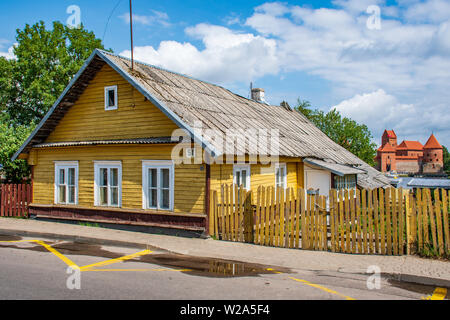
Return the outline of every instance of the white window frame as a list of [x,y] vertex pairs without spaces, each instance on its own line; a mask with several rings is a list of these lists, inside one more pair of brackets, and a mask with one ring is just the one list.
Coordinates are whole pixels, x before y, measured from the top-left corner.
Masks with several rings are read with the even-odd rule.
[[233,167],[233,184],[237,185],[237,178],[236,173],[239,171],[245,170],[247,171],[246,182],[247,187],[245,188],[248,192],[251,188],[250,184],[251,178],[250,180],[251,174],[251,168],[250,164],[235,164]]
[[[148,210],[174,211],[174,200],[175,178],[174,161],[158,160],[142,160],[142,205],[143,209]],[[162,191],[160,173],[161,169],[169,169],[169,195],[170,199],[169,204],[169,208],[161,208],[160,203],[160,192]],[[152,208],[149,204],[149,196],[148,173],[149,169],[157,169],[157,202],[156,200],[157,206]]]
[[[120,208],[122,205],[122,161],[94,161],[94,205],[101,207],[116,207]],[[118,205],[111,205],[110,186],[110,176],[108,173],[108,205],[101,205],[99,201],[100,201],[100,189],[99,185],[100,181],[100,168],[113,169],[118,169]]]
[[[106,111],[117,110],[118,108],[118,89],[117,85],[113,85],[115,86],[109,86],[104,88],[104,92],[105,108]],[[108,101],[109,103],[109,92],[113,90],[114,92],[115,105],[113,106],[109,106]]]
[[277,187],[277,170],[281,168],[284,168],[284,174],[283,181],[285,191],[288,188],[287,183],[287,164],[285,163],[276,163],[275,166],[275,187]]
[[[79,166],[78,161],[55,161],[54,164],[55,164],[54,197],[54,203],[64,205],[78,205],[78,188],[79,170]],[[59,171],[64,168],[66,180],[68,182],[68,169],[73,168],[75,169],[75,203],[68,203],[69,195],[69,189],[66,181],[66,203],[61,203],[58,201],[59,197]]]

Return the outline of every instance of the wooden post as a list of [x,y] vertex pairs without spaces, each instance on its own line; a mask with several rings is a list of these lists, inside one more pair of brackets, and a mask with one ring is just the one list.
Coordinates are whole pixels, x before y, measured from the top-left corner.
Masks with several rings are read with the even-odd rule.
[[442,197],[443,213],[444,233],[447,253],[450,254],[450,237],[449,233],[450,233],[449,227],[448,208],[449,202],[448,204],[449,199],[447,195],[447,191],[445,189],[441,189]]
[[245,242],[249,243],[253,243],[254,241],[253,228],[254,223],[253,218],[253,213],[254,215],[252,204],[252,192],[250,191],[248,192],[244,192],[245,196],[244,211],[244,226]]
[[409,193],[406,197],[405,201],[406,221],[406,238],[407,242],[406,253],[408,255],[410,255],[411,251],[412,237],[411,222],[411,218],[410,195]]

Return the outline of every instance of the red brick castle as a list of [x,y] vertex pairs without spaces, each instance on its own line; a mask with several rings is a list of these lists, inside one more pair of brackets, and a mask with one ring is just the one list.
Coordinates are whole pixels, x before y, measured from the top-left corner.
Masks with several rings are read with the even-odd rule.
[[376,161],[378,165],[378,170],[385,172],[390,172],[420,174],[439,174],[443,173],[443,148],[432,133],[425,145],[423,145],[418,141],[408,141],[404,140],[400,145],[397,145],[397,137],[394,130],[385,130],[382,137],[381,147],[377,151]]

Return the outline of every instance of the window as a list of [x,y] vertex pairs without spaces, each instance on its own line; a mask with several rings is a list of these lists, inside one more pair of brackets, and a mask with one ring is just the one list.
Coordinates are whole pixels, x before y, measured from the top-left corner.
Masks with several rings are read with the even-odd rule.
[[96,161],[94,166],[95,172],[95,206],[121,207],[121,193],[122,171],[121,161]]
[[78,162],[55,162],[55,204],[77,204],[78,192]]
[[233,172],[233,183],[237,185],[239,187],[242,185],[244,189],[249,190],[250,190],[250,165],[244,164],[246,165],[234,165]]
[[117,86],[111,86],[109,87],[105,87],[105,110],[116,110],[118,107],[117,90]]
[[355,189],[356,191],[356,175],[347,175],[345,176],[334,176],[334,180],[335,188],[338,190],[346,189],[350,190],[351,189]]
[[275,180],[276,178],[275,185],[277,187],[281,187],[284,189],[288,188],[287,187],[287,179],[286,164],[282,163],[277,163],[275,169]]
[[142,166],[143,174],[142,178],[143,184],[143,208],[147,209],[168,210],[172,211],[174,207],[174,165],[172,161],[147,161],[143,161],[143,168]]

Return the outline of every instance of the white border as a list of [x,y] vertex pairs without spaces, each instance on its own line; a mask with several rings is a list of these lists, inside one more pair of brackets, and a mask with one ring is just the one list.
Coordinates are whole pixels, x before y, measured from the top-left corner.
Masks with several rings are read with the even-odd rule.
[[[150,210],[173,211],[174,209],[174,200],[175,178],[175,173],[174,162],[171,160],[142,160],[142,208]],[[164,169],[169,169],[170,177],[170,186],[171,184],[170,193],[170,198],[169,209],[160,208],[159,200],[157,203],[157,207],[153,208],[148,206],[148,178],[147,173],[149,168]],[[160,178],[158,173],[158,181],[157,185],[160,186]]]
[[[105,109],[106,111],[117,110],[118,108],[118,86],[116,85],[112,86],[109,86],[104,88],[104,99]],[[110,90],[114,90],[115,100],[115,105],[111,107],[109,105],[108,107],[108,102],[109,98],[107,94]]]
[[284,167],[284,189],[286,190],[288,188],[287,181],[287,164],[285,163],[276,163],[275,166],[275,187],[277,187],[277,181],[276,170],[281,167]]
[[[54,202],[57,206],[59,204],[57,198],[58,200],[58,190],[57,186],[58,172],[60,168],[70,168],[74,167],[75,169],[75,203],[73,204],[69,203],[61,204],[62,205],[76,205],[78,204],[78,200],[79,176],[79,162],[77,161],[54,161]],[[66,200],[68,200],[67,194],[66,196]],[[67,188],[66,193],[68,189],[69,188]]]
[[249,164],[234,164],[233,167],[233,184],[237,185],[236,176],[236,171],[244,169],[247,170],[248,173],[246,179],[247,188],[245,188],[248,192],[251,188],[251,184],[250,186],[251,178],[251,165]]
[[[101,207],[117,207],[122,208],[122,161],[106,161],[100,160],[102,161],[94,161],[94,206]],[[103,206],[99,204],[99,186],[98,188],[100,177],[100,168],[118,168],[118,206]],[[109,202],[111,197],[108,197]]]

